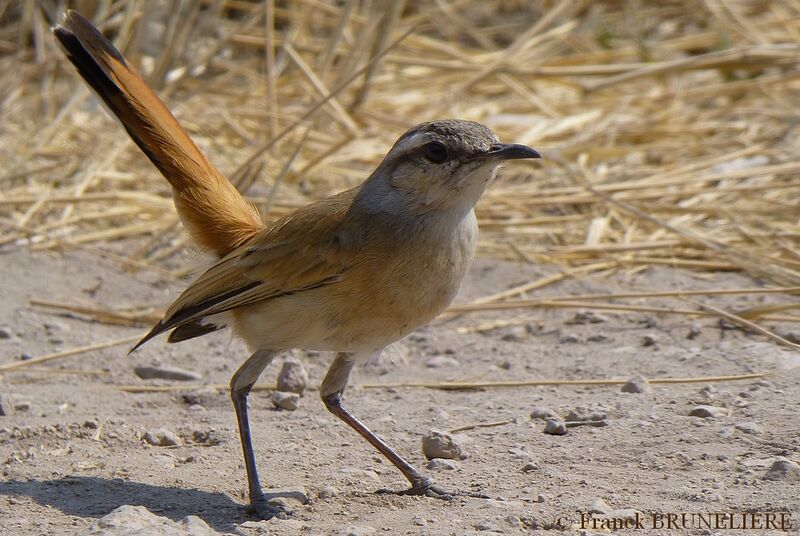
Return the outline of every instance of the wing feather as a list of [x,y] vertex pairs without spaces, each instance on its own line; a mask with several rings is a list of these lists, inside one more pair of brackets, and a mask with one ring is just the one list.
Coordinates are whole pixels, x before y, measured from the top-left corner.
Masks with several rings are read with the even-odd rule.
[[356,260],[355,252],[340,238],[346,228],[348,210],[357,188],[303,208],[256,235],[224,257],[194,281],[170,306],[161,320],[131,351],[137,348],[160,333],[188,324],[193,324],[206,317],[255,303],[317,288],[339,281]]

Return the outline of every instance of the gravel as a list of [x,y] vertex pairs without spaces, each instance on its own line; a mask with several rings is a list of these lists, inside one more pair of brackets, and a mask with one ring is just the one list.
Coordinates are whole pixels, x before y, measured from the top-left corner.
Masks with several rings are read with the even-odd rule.
[[654,335],[648,334],[649,335],[644,335],[641,340],[641,345],[645,347],[652,347],[657,346],[658,342],[658,338]]
[[437,458],[433,458],[427,463],[426,468],[433,470],[452,470],[456,469],[456,464],[452,460],[446,459]]
[[642,375],[636,375],[627,380],[626,384],[623,384],[620,390],[624,393],[632,393],[637,394],[644,393],[648,393],[652,391],[652,389],[648,381]]
[[326,499],[334,497],[340,494],[338,488],[329,485],[324,487],[319,491],[318,496],[321,499]]
[[141,536],[155,534],[162,536],[210,536],[219,535],[220,533],[212,529],[207,523],[197,516],[188,516],[178,521],[173,521],[168,518],[155,515],[143,506],[123,505],[96,521],[86,529],[78,532],[78,536]]
[[530,415],[531,419],[552,420],[560,420],[561,418],[555,411],[549,408],[545,407],[535,407],[532,411]]
[[164,428],[155,429],[146,431],[142,438],[148,443],[153,446],[177,446],[182,444],[181,439],[173,432]]
[[435,430],[430,430],[423,435],[422,440],[422,449],[425,456],[430,460],[437,458],[446,459],[462,459],[466,458],[461,442],[454,436],[447,432]]
[[567,432],[567,426],[563,421],[550,419],[551,420],[547,420],[544,430],[544,433],[551,435],[565,435]]
[[763,434],[763,430],[756,423],[750,422],[741,422],[734,425],[736,429],[747,434],[754,435],[759,435]]
[[763,478],[766,480],[781,481],[800,481],[800,464],[785,458],[777,458],[772,464],[766,473]]
[[693,408],[689,413],[690,416],[705,418],[717,418],[729,415],[728,409],[720,407],[708,405],[698,405]]
[[565,420],[570,421],[602,421],[607,419],[607,412],[601,409],[594,409],[579,406],[569,411]]
[[298,408],[300,395],[293,392],[278,391],[272,394],[272,403],[276,408],[284,410],[293,411]]
[[587,513],[594,514],[606,514],[614,510],[608,505],[604,499],[600,498],[595,498],[592,502],[590,507]]
[[307,373],[301,362],[292,356],[287,356],[284,361],[277,379],[277,386],[278,390],[284,392],[295,393],[302,397],[309,383],[309,378]]

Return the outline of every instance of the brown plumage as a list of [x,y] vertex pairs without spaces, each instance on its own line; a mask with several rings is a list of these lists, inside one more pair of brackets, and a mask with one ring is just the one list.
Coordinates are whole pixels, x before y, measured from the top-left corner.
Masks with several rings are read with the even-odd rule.
[[469,268],[477,240],[477,222],[473,209],[503,160],[540,157],[536,151],[523,145],[501,144],[489,128],[471,121],[443,120],[419,124],[400,137],[377,168],[360,186],[300,209],[265,228],[257,213],[210,163],[152,91],[105,38],[75,12],[67,12],[64,25],[53,29],[73,64],[117,116],[127,131],[172,185],[176,209],[196,242],[219,257],[218,262],[195,280],[167,310],[163,318],[136,347],[162,332],[170,331],[170,343],[204,335],[228,324],[254,351],[231,378],[231,393],[241,437],[252,511],[266,520],[281,509],[269,503],[260,485],[247,416],[247,395],[260,374],[279,353],[293,347],[338,352],[319,389],[326,407],[365,438],[405,475],[412,487],[403,493],[449,498],[450,494],[440,489],[357,420],[341,403],[353,364],[376,353],[438,315],[452,301]]
[[184,225],[199,246],[221,257],[247,240],[264,227],[258,213],[204,155],[153,91],[102,34],[77,12],[69,10],[62,24],[53,30],[70,60],[81,75],[117,117],[135,142],[162,173],[172,186],[175,206]]

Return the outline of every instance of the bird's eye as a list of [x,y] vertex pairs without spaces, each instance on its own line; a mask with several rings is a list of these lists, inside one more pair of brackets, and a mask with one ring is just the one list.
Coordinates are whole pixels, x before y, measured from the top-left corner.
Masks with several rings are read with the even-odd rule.
[[448,159],[448,152],[446,147],[441,142],[432,142],[425,145],[424,150],[425,158],[431,162],[436,163],[441,163]]

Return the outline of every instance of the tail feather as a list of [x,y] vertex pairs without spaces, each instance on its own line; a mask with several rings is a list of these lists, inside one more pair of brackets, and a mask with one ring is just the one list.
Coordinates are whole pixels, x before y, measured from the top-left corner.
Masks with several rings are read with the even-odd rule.
[[173,188],[173,197],[176,209],[183,223],[199,246],[222,257],[265,227],[256,209],[244,199],[228,179],[223,176],[195,144],[163,103],[135,70],[104,36],[77,12],[70,10],[65,16],[63,23],[52,30],[77,70],[119,120],[134,141],[167,179]]
[[217,325],[211,322],[206,321],[204,319],[187,323],[179,326],[171,332],[167,340],[170,343],[175,343],[180,342],[204,335],[221,329],[225,327],[225,325]]

